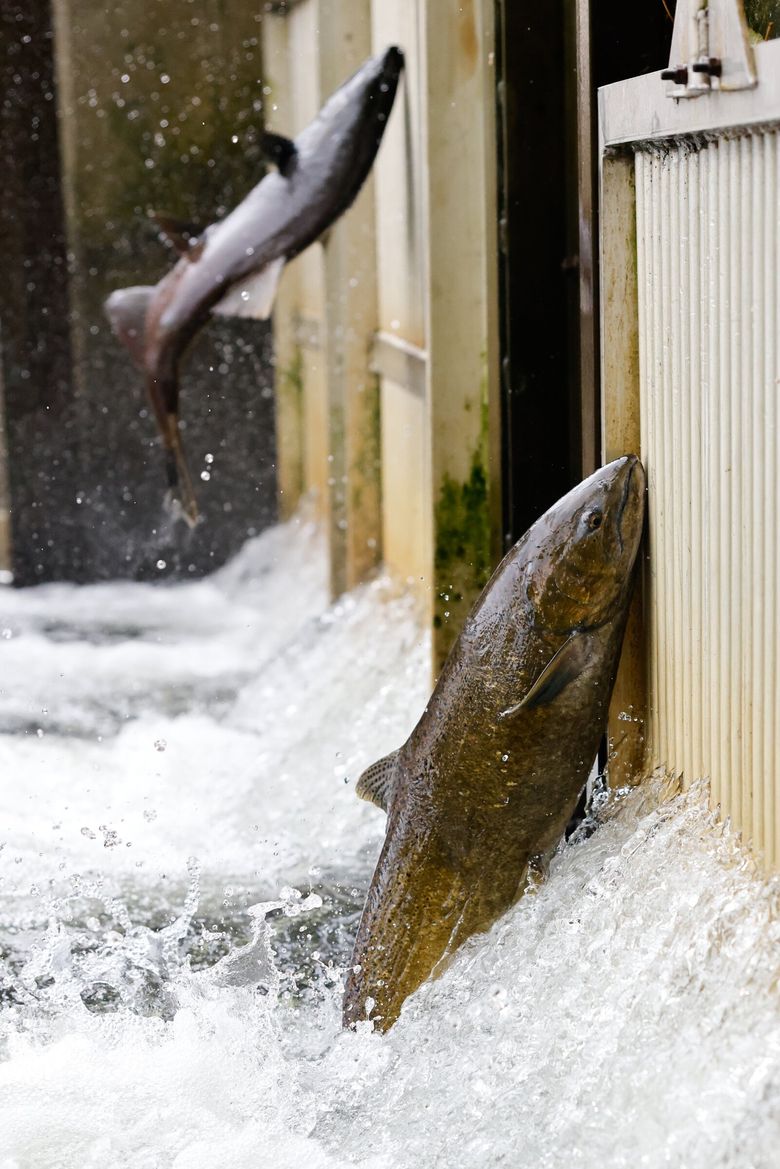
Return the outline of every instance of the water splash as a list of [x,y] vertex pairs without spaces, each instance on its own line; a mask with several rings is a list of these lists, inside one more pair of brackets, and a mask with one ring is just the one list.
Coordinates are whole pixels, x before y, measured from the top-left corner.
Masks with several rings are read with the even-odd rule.
[[[2,599],[1,625],[27,650],[32,676],[12,656],[0,699],[3,774],[17,777],[0,790],[0,1164],[3,1169],[191,1169],[274,1165],[377,1169],[487,1169],[496,1165],[770,1169],[780,1145],[780,935],[777,882],[760,882],[737,842],[709,814],[702,789],[670,799],[659,783],[596,801],[594,815],[553,859],[548,876],[486,935],[471,939],[439,981],[420,988],[386,1037],[364,1024],[346,1034],[340,1026],[341,984],[368,875],[383,833],[384,816],[353,797],[361,766],[402,742],[427,697],[427,647],[412,603],[382,580],[328,608],[321,546],[311,531],[270,532],[212,581],[154,589],[149,586],[52,587]],[[191,706],[161,710],[159,678],[184,682],[190,670]],[[44,737],[23,733],[17,715],[45,707]]]

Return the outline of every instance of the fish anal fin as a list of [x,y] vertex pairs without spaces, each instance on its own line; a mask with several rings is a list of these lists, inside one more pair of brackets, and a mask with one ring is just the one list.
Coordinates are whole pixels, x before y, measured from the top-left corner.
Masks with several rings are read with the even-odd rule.
[[356,794],[361,798],[373,803],[387,813],[393,797],[397,773],[397,767],[399,751],[396,750],[369,766],[359,777],[356,787]]
[[285,262],[285,256],[271,261],[258,271],[235,283],[211,311],[215,315],[229,317],[240,317],[264,320],[270,316],[277,291],[279,281]]
[[166,213],[150,210],[147,215],[153,221],[162,237],[173,246],[179,255],[191,260],[197,259],[202,249],[202,242],[203,228],[193,222],[177,218]]
[[113,332],[130,353],[133,360],[140,369],[144,367],[145,323],[149,303],[155,290],[155,286],[135,286],[114,291],[105,301],[104,308]]
[[589,642],[587,636],[578,631],[573,633],[554,655],[541,672],[529,690],[520,702],[507,710],[501,712],[501,718],[510,717],[519,711],[549,704],[567,685],[581,674],[589,659]]
[[292,140],[282,135],[267,131],[262,135],[261,146],[264,154],[277,168],[284,177],[288,177],[293,170],[297,154],[297,148]]

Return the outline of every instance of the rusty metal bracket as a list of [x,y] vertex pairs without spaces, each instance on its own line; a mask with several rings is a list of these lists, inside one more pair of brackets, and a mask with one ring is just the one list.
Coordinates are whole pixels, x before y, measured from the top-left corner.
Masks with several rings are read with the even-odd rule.
[[711,92],[740,90],[754,87],[758,83],[753,51],[749,38],[742,0],[678,0],[670,57],[670,67],[661,73],[661,78],[669,83],[667,96],[677,99],[697,97]]

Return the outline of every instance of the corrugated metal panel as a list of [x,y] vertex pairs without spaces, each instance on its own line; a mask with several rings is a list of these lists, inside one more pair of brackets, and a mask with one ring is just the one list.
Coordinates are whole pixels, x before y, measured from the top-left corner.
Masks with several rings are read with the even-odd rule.
[[780,150],[775,130],[643,149],[636,153],[636,183],[642,451],[649,477],[650,546],[648,590],[649,658],[648,744],[651,764],[662,764],[689,780],[710,776],[713,800],[774,867],[780,862],[777,744],[780,740],[778,536],[780,477],[778,473],[778,247],[780,227]]

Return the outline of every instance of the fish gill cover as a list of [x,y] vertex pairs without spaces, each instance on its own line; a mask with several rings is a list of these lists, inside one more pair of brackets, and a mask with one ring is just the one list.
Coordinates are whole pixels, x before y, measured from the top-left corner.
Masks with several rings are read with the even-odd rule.
[[382,814],[353,796],[361,768],[404,738],[427,700],[428,644],[413,603],[384,578],[328,606],[324,548],[310,526],[294,524],[265,533],[211,580],[154,589],[147,585],[56,586],[0,596],[3,668],[0,698],[0,1165],[5,1169],[254,1169],[258,1164],[371,1169],[514,1165],[770,1169],[780,1143],[780,954],[776,883],[760,883],[733,838],[706,812],[703,789],[665,802],[659,783],[601,801],[593,820],[554,858],[549,877],[484,935],[467,942],[444,977],[419,989],[388,1036],[341,1029],[341,985],[358,912],[384,827]]

